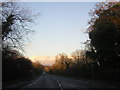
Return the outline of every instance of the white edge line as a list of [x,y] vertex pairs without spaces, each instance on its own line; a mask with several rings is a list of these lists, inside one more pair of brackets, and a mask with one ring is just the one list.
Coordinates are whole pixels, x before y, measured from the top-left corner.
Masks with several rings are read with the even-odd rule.
[[62,86],[57,79],[57,82],[59,86],[61,89],[62,90],[63,90]]

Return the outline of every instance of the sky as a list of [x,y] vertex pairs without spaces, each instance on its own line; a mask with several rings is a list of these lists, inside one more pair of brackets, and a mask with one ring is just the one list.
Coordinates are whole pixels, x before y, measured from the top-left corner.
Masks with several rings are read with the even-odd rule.
[[91,9],[95,6],[95,2],[25,2],[21,4],[24,7],[31,10],[33,14],[34,13],[40,13],[40,15],[35,19],[36,23],[33,25],[31,25],[31,28],[36,31],[35,32],[32,36],[29,37],[29,41],[27,42],[25,42],[25,55],[34,61],[39,61],[43,64],[45,65],[49,65],[53,64],[55,59],[54,56],[55,56],[60,53],[65,53],[68,55],[69,55],[74,51],[78,49],[84,49],[84,45],[83,42],[84,42],[88,39],[88,35],[84,32],[86,31],[88,26],[88,22],[90,19],[89,13]]

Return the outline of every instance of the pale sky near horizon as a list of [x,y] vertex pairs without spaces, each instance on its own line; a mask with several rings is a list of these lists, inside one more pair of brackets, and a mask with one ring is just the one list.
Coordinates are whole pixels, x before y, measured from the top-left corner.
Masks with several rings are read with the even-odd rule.
[[26,42],[25,45],[25,51],[26,51],[25,55],[30,58],[36,60],[40,60],[42,64],[52,64],[54,61],[54,56],[60,53],[65,53],[68,55],[69,55],[74,51],[78,49],[83,49],[85,45],[81,44],[86,41],[88,38],[87,34],[85,34],[85,32],[88,26],[88,22],[90,18],[88,13],[89,13],[91,9],[95,6],[95,2],[54,2],[24,2],[22,5],[26,8],[30,9],[31,10],[36,13],[39,13],[40,11],[40,15],[37,17],[35,25],[32,25],[32,29],[36,30],[35,31],[34,35],[28,38],[30,38],[30,42]]

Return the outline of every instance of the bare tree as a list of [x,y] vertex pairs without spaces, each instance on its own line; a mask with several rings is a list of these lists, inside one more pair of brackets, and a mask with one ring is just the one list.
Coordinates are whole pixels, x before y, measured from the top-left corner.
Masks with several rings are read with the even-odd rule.
[[56,55],[56,62],[66,66],[66,68],[67,70],[72,62],[72,60],[64,53]]
[[27,10],[24,8],[20,7],[18,2],[2,2],[0,6],[1,8],[2,6],[2,14],[0,16],[2,18],[0,18],[2,22],[1,25],[2,23],[1,27],[2,25],[2,47],[3,49],[7,47],[16,48],[21,50],[23,47],[23,43],[24,41],[33,30],[30,29],[28,25],[30,25],[35,19],[34,20],[35,15],[30,12],[32,11]]

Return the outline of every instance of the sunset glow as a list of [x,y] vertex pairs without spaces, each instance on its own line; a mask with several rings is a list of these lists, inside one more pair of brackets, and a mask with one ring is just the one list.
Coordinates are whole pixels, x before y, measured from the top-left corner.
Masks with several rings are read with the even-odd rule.
[[[55,60],[55,56],[58,54],[64,53],[68,55],[67,56],[71,58],[71,56],[70,56],[72,52],[78,49],[84,49],[85,45],[83,43],[88,39],[88,35],[85,32],[88,26],[89,15],[88,14],[89,10],[95,5],[95,1],[94,3],[86,3],[84,2],[80,3],[76,2],[72,3],[68,2],[67,3],[63,2],[59,3],[55,2],[47,3],[49,2],[36,2],[30,3],[32,2],[27,2],[25,3],[20,3],[26,8],[30,8],[35,13],[40,13],[40,16],[38,16],[36,22],[37,20],[36,25],[35,25],[31,27],[35,32],[36,33],[32,34],[32,39],[31,37],[30,42],[26,42],[25,44],[25,48],[26,52],[25,51],[25,56],[29,57],[33,62],[38,61],[42,64],[45,65],[51,65],[53,64]],[[81,13],[82,10],[82,15]],[[84,7],[84,11],[83,9]],[[90,8],[87,8],[88,7]]]
[[34,62],[39,61],[41,64],[46,65],[52,65],[54,63],[55,59],[55,57],[53,56],[30,56],[32,57],[28,57]]

